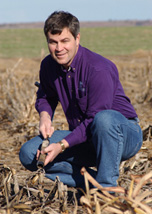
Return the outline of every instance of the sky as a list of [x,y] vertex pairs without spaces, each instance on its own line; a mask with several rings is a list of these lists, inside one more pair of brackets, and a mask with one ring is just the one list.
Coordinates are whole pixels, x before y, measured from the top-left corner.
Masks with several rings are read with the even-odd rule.
[[62,10],[67,11],[71,13],[76,16],[81,21],[97,21],[120,20],[145,20],[152,19],[152,0],[74,0],[76,1],[70,0],[0,0],[0,24],[14,23],[37,22],[44,22],[49,15],[56,10]]

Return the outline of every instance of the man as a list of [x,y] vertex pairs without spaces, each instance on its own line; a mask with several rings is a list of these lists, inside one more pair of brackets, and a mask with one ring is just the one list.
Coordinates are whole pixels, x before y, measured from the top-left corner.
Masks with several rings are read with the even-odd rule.
[[[69,186],[78,187],[84,187],[84,179],[79,170],[84,166],[89,172],[102,186],[106,187],[117,186],[117,180],[119,176],[119,166],[121,161],[126,160],[135,155],[139,150],[142,144],[142,132],[138,122],[138,117],[129,99],[125,94],[119,79],[117,68],[111,61],[85,48],[80,45],[80,35],[79,22],[77,18],[71,14],[63,11],[59,11],[50,15],[46,21],[44,27],[44,31],[47,41],[50,54],[42,61],[40,71],[40,86],[37,93],[36,108],[40,116],[40,126],[39,124],[40,135],[25,143],[22,147],[19,154],[22,164],[28,169],[32,171],[37,170],[37,160],[40,152],[40,148],[43,139],[49,137],[49,146],[40,153],[44,154],[47,154],[45,161],[45,167],[46,177],[55,180],[56,176],[59,176],[60,180]],[[61,104],[69,125],[69,130],[58,130],[54,131],[52,124],[53,114],[59,101]],[[90,166],[97,166],[97,171],[92,170]]]

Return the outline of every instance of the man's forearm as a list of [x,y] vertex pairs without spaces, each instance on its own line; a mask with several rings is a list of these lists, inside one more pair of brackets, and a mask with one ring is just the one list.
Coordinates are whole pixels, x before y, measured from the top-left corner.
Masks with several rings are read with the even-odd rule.
[[40,118],[43,117],[45,117],[51,120],[51,118],[48,112],[44,111],[43,110],[40,114]]
[[49,112],[43,111],[40,113],[40,119],[39,130],[41,134],[42,134],[44,138],[51,137],[51,135],[52,135],[54,131],[54,127],[52,125],[51,118],[49,114],[47,113]]

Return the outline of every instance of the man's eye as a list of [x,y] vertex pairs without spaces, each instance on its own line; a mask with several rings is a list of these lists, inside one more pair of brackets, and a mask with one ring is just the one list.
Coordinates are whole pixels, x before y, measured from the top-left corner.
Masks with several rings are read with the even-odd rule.
[[63,43],[66,43],[70,41],[66,39],[67,40],[63,40]]
[[51,44],[56,44],[56,42],[52,40],[48,40],[48,43]]

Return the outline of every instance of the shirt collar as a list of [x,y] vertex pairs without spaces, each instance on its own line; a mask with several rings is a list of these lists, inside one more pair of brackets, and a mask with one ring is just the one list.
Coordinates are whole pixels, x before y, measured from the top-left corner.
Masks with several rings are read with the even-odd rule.
[[61,64],[61,67],[62,71],[66,72],[70,72],[68,71],[72,70],[72,69],[71,65],[68,69],[69,70],[65,69]]

